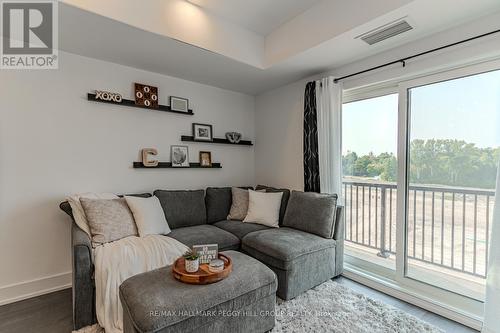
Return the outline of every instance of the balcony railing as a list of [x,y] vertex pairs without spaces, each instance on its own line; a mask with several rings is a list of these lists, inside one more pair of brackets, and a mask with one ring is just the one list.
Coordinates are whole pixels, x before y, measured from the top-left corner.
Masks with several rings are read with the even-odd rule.
[[[485,279],[487,268],[489,235],[492,216],[495,192],[490,190],[472,189],[441,186],[410,185],[408,198],[407,231],[407,257],[411,259],[479,277]],[[343,193],[345,201],[345,235],[346,241],[369,248],[378,250],[378,256],[386,258],[396,252],[396,216],[397,186],[393,183],[343,180]]]

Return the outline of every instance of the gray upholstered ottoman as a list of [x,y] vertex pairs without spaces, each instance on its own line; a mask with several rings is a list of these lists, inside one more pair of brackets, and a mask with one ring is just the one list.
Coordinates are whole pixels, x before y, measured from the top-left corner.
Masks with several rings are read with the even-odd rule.
[[255,259],[236,251],[223,252],[233,259],[233,271],[227,278],[217,283],[206,285],[192,285],[181,283],[173,278],[170,266],[134,276],[124,281],[120,288],[120,297],[123,308],[124,333],[138,332],[264,332],[274,328],[275,318],[274,314],[277,283],[275,273]]

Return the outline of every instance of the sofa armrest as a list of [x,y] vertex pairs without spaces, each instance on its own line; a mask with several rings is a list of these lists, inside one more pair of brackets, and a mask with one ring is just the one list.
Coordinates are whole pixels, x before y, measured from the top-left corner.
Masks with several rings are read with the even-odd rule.
[[90,237],[73,222],[72,225],[72,242],[73,290],[73,319],[74,329],[78,329],[92,324],[96,322],[95,313],[94,291],[95,287],[93,276],[92,250]]
[[344,215],[343,217],[344,211],[344,206],[337,206],[336,212],[335,223],[335,228],[333,238],[336,242],[336,248],[335,255],[336,259],[335,266],[336,266],[335,271],[336,271],[335,276],[341,275],[343,271],[344,249],[345,227]]

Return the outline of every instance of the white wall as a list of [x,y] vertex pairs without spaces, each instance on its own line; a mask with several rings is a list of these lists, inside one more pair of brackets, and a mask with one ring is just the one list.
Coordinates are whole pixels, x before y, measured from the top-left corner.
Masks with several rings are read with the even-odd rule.
[[[267,183],[277,186],[282,186],[299,189],[303,189],[303,98],[305,86],[308,81],[329,75],[340,76],[352,73],[437,47],[456,41],[498,29],[500,15],[498,13],[452,30],[446,31],[392,50],[337,69],[331,72],[323,73],[259,95],[256,99],[256,143],[255,154],[257,183]],[[345,89],[349,89],[392,80],[402,80],[410,77],[443,70],[474,62],[500,57],[500,34],[488,37],[409,61],[405,69],[398,65],[343,81]]]
[[[224,136],[225,132],[235,130],[243,133],[244,138],[254,140],[254,97],[187,81],[60,52],[60,70],[22,71],[0,71],[0,304],[68,285],[71,277],[70,234],[70,220],[57,206],[68,194],[87,191],[125,193],[151,191],[158,188],[202,188],[208,185],[254,185],[254,147],[233,147],[225,145],[189,144],[191,162],[197,161],[199,149],[212,151],[212,160],[224,164],[222,169],[198,170],[176,170],[168,169],[146,170],[132,169],[132,162],[139,160],[140,148],[155,147],[159,149],[159,160],[170,161],[170,145],[182,143],[179,136],[191,133],[191,122],[213,123],[215,136]],[[168,104],[168,95],[188,97],[195,116],[190,116],[89,102],[85,95],[95,89],[121,92],[126,99],[133,97],[133,81],[159,86],[160,104]]]

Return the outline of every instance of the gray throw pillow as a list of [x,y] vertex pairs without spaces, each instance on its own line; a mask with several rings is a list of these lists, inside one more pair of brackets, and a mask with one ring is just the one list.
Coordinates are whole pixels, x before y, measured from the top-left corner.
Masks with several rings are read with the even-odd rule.
[[133,215],[124,198],[114,199],[89,199],[81,198],[80,201],[84,210],[88,222],[92,237],[93,244],[97,245],[118,240],[130,236],[137,236],[137,229]]
[[299,230],[315,234],[325,238],[332,238],[334,233],[334,228],[337,199],[337,194],[321,194],[310,192],[306,192],[292,191],[288,204],[283,224],[283,226],[290,227]]
[[247,189],[242,189],[235,187],[231,188],[232,194],[232,202],[229,214],[227,217],[228,220],[238,220],[242,221],[246,216],[248,210],[249,198],[249,193]]

